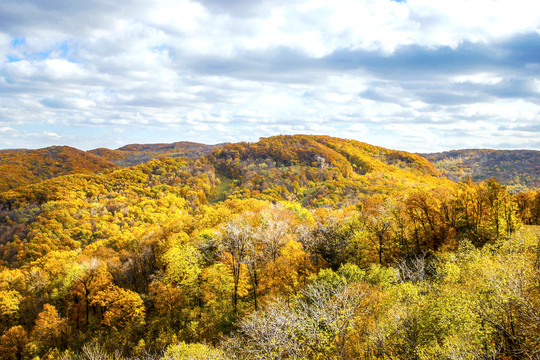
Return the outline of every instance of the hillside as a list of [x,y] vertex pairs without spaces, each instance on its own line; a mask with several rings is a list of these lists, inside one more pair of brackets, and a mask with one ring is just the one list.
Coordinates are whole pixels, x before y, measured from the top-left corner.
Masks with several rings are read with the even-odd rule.
[[191,142],[174,142],[176,143],[140,144],[130,144],[114,150],[104,148],[100,148],[88,151],[90,153],[121,166],[131,166],[140,164],[150,160],[162,157],[184,157],[192,159],[197,159],[208,154],[222,145],[209,145]]
[[116,165],[99,157],[71,147],[65,146],[56,146],[35,150],[18,149],[14,150],[0,150],[0,159],[0,192],[62,175],[79,173],[84,174],[91,174],[111,169],[116,168]]
[[299,201],[306,205],[333,205],[356,202],[359,198],[376,193],[388,194],[414,188],[429,189],[445,185],[445,180],[440,178],[440,174],[430,162],[415,154],[387,149],[355,141],[322,136],[296,135],[264,138],[255,143],[245,143],[227,144],[209,155],[208,160],[212,163],[223,180],[230,182],[230,186],[224,190],[227,196],[252,197],[276,201],[283,199]]
[[485,180],[491,178],[497,179],[501,184],[509,186],[511,191],[516,193],[540,188],[540,152],[531,150],[498,150],[476,149],[470,149],[466,150],[456,150],[440,153],[420,154],[435,164],[433,165],[452,181],[462,181],[469,178],[476,182]]
[[1,191],[62,175],[79,173],[90,174],[119,166],[128,167],[163,157],[183,157],[195,160],[204,157],[208,157],[222,182],[214,201],[233,196],[252,196],[264,199],[284,198],[317,205],[343,203],[366,194],[398,191],[416,186],[432,188],[442,184],[444,176],[453,181],[463,181],[469,177],[476,182],[495,177],[501,184],[509,186],[509,190],[516,193],[540,187],[540,151],[461,150],[429,154],[415,154],[383,148],[355,141],[324,136],[295,135],[261,138],[259,142],[211,145],[189,142],[178,142],[167,144],[130,144],[115,150],[100,148],[85,152],[67,146],[33,150],[18,149],[0,151],[0,171],[4,175],[0,183]]
[[[481,358],[512,359],[511,355],[540,350],[538,339],[540,299],[538,295],[537,246],[540,228],[529,226],[520,232],[523,222],[540,225],[540,192],[512,195],[495,181],[455,183],[441,176],[431,163],[419,155],[382,148],[355,141],[322,136],[295,135],[264,138],[254,143],[228,144],[199,159],[163,156],[140,164],[96,173],[63,175],[50,169],[49,174],[59,176],[0,192],[0,358],[29,360],[112,358],[123,360],[290,358],[293,353],[304,359],[407,359],[423,353],[425,359],[470,358],[470,354],[481,354]],[[52,156],[44,149],[35,164],[48,164]],[[519,333],[512,341],[501,342],[513,329]],[[512,323],[483,321],[506,318],[512,317]]]

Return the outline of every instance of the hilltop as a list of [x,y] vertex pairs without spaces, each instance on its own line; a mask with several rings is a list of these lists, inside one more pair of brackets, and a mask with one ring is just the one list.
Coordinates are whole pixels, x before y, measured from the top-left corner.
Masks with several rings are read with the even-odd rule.
[[182,157],[192,160],[207,159],[214,168],[218,183],[217,194],[212,201],[219,201],[231,196],[248,196],[277,200],[282,198],[300,201],[309,204],[341,203],[366,194],[399,191],[412,187],[431,188],[442,185],[446,178],[454,182],[470,179],[477,183],[494,177],[514,193],[537,189],[540,185],[540,152],[529,150],[456,150],[441,153],[417,154],[383,148],[356,141],[325,136],[299,135],[283,135],[266,138],[252,143],[247,142],[210,145],[184,141],[175,143],[131,144],[115,149],[99,148],[85,152],[68,146],[58,146],[35,150],[18,149],[0,151],[0,171],[3,175],[0,185],[0,192],[66,174],[92,174],[120,167],[129,167],[145,163],[153,159]]
[[47,179],[69,174],[91,174],[116,168],[116,165],[98,156],[67,146],[55,146],[46,148],[34,150],[19,149],[11,150],[0,150],[0,192],[18,187],[34,183]]
[[90,153],[103,158],[120,166],[131,166],[140,164],[156,158],[165,157],[184,157],[192,159],[197,159],[210,153],[222,145],[209,145],[191,142],[183,142],[148,144],[132,144],[124,146],[115,150],[111,150],[106,148],[100,148],[88,151]]
[[375,193],[391,193],[412,188],[421,188],[428,189],[444,185],[445,181],[439,172],[430,162],[418,155],[401,151],[392,150],[355,141],[323,136],[299,135],[292,136],[285,135],[259,139],[257,143],[245,143],[227,144],[208,155],[208,159],[213,165],[222,181],[227,183],[220,198],[229,196],[252,197],[276,201],[283,199],[299,201],[307,205],[328,205],[342,203],[354,203],[358,198]]

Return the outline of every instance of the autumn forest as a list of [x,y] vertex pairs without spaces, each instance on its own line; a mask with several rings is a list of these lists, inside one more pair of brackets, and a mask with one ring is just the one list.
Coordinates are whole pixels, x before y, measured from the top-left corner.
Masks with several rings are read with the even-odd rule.
[[420,155],[327,136],[296,135],[261,138],[258,142],[207,145],[185,142],[171,144],[131,145],[116,150],[98,149],[86,152],[67,147],[0,151],[0,359],[127,360],[224,359],[540,359],[540,151],[504,152],[477,150]]

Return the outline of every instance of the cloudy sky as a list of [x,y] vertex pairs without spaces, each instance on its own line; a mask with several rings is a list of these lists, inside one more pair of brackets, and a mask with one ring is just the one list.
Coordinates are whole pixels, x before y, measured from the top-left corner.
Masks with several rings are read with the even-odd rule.
[[129,143],[150,143],[188,140],[210,144],[241,141],[256,141],[259,137],[281,134],[323,134],[359,140],[376,145],[417,152],[427,152],[466,148],[517,148],[540,149],[540,1],[523,0],[357,0],[117,0],[1,0],[0,5],[0,148],[36,148],[54,145],[71,145],[85,150],[100,147],[116,148]]

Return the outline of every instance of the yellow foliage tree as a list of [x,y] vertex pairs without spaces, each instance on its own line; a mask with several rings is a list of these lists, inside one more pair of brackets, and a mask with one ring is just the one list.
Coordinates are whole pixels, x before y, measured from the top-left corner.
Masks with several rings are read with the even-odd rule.
[[263,276],[265,287],[276,289],[278,293],[285,295],[287,299],[297,296],[300,290],[306,286],[308,277],[313,273],[314,269],[309,259],[308,255],[304,250],[302,244],[294,240],[290,240],[280,251],[280,255],[275,262],[270,262],[265,270],[266,275],[271,274],[274,276]]
[[0,315],[3,319],[17,314],[19,307],[21,296],[17,291],[13,290],[2,290],[0,293]]
[[0,339],[0,357],[4,359],[12,359],[23,360],[23,352],[25,347],[28,342],[28,336],[26,330],[22,326],[18,325],[10,328]]
[[139,323],[143,323],[145,315],[145,308],[142,300],[138,293],[118,287],[114,285],[109,285],[106,289],[100,291],[95,295],[91,304],[100,306],[104,311],[102,318],[102,323],[107,326],[124,327],[130,322]]
[[104,289],[111,283],[112,277],[107,269],[107,265],[97,259],[93,258],[82,263],[76,270],[78,273],[76,280],[72,284],[72,293],[77,300],[74,304],[76,314],[75,315],[78,328],[80,324],[80,312],[84,309],[85,320],[85,324],[88,324],[89,320],[90,305],[92,302],[95,294]]
[[67,339],[66,335],[69,333],[69,326],[66,319],[60,317],[57,310],[53,305],[45,304],[42,311],[38,315],[31,333],[31,338],[33,342],[38,344],[38,348],[43,349],[65,346]]

